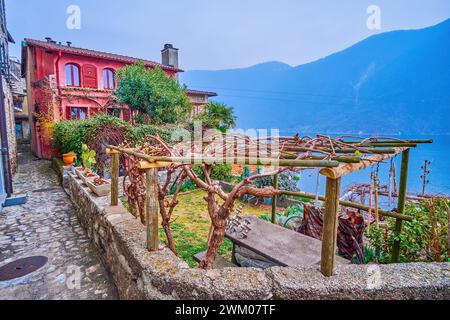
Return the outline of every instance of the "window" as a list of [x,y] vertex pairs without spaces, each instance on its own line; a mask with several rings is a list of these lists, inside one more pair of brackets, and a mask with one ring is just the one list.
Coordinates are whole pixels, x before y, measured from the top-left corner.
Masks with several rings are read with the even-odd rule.
[[115,117],[120,118],[121,114],[121,109],[119,108],[108,108],[107,110],[107,114]]
[[79,120],[86,119],[87,117],[87,108],[83,107],[71,107],[69,108],[70,112],[69,115],[70,119],[75,120]]
[[17,137],[19,139],[23,138],[23,127],[22,123],[15,123],[16,138]]
[[68,86],[79,87],[80,85],[80,70],[78,66],[74,64],[67,64],[66,67],[66,85]]
[[103,72],[103,83],[104,89],[114,89],[115,87],[114,71],[110,69],[104,69]]

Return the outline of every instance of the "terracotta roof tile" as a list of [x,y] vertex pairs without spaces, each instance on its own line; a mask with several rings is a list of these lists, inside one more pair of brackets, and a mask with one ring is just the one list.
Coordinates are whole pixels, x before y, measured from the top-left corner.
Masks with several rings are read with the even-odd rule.
[[219,95],[215,92],[203,91],[200,90],[186,89],[186,93],[189,94],[195,94],[208,95],[210,97],[214,97]]
[[165,70],[176,72],[183,72],[183,69],[175,68],[170,66],[166,66],[156,62],[132,57],[115,54],[87,49],[79,48],[60,44],[56,43],[38,40],[30,39],[25,39],[26,45],[40,47],[49,50],[62,51],[66,53],[79,55],[88,56],[96,58],[112,60],[127,63],[133,63],[138,61],[142,61],[148,66],[158,66]]

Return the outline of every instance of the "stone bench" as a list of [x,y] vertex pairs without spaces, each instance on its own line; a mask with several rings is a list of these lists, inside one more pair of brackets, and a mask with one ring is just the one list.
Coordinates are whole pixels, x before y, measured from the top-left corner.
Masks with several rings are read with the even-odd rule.
[[[233,252],[236,252],[236,247],[241,247],[249,250],[260,257],[256,260],[269,261],[276,265],[287,267],[315,266],[320,264],[321,254],[321,241],[299,233],[251,216],[248,216],[241,219],[240,224],[244,224],[247,231],[244,233],[238,230],[231,231],[227,229],[226,237],[232,241],[234,246]],[[336,258],[336,265],[342,265],[349,264],[350,261],[338,256]]]

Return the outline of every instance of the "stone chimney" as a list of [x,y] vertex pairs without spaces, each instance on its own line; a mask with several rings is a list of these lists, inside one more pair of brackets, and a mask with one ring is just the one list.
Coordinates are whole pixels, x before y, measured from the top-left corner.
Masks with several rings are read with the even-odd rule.
[[49,43],[56,44],[56,41],[54,40],[50,37],[46,37],[45,40]]
[[174,48],[172,44],[165,44],[163,50],[161,51],[162,55],[162,63],[163,65],[172,67],[177,68],[179,67],[178,60],[178,53],[179,49],[175,48]]

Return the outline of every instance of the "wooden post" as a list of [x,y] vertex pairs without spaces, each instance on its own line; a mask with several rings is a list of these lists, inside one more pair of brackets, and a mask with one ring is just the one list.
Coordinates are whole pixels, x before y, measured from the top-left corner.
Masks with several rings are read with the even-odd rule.
[[326,187],[325,211],[323,221],[323,228],[322,243],[321,256],[320,271],[324,276],[329,277],[333,275],[336,251],[337,234],[338,224],[339,202],[341,183],[341,178],[335,179],[327,178]]
[[378,190],[378,176],[374,174],[373,176],[374,190],[375,211],[375,226],[377,230],[379,227],[379,209]]
[[147,238],[147,249],[150,251],[157,251],[159,248],[158,208],[158,198],[156,185],[157,181],[157,169],[153,168],[154,169],[146,169],[146,216]]
[[[402,153],[402,160],[400,181],[400,185],[398,199],[398,205],[397,210],[399,214],[404,214],[405,208],[406,197],[407,189],[408,167],[409,163],[409,158],[410,150],[408,149]],[[391,262],[396,263],[398,262],[399,258],[400,244],[400,240],[394,241]],[[398,238],[400,236],[402,225],[402,220],[397,218],[395,228],[395,234]]]
[[111,180],[111,206],[118,206],[119,181],[119,160],[120,156],[119,152],[112,152],[112,159]]
[[[278,196],[276,195],[274,195],[272,199],[272,215],[271,220],[274,225],[276,222],[276,213]],[[278,188],[278,175],[275,175],[273,178],[273,187],[276,191]]]

